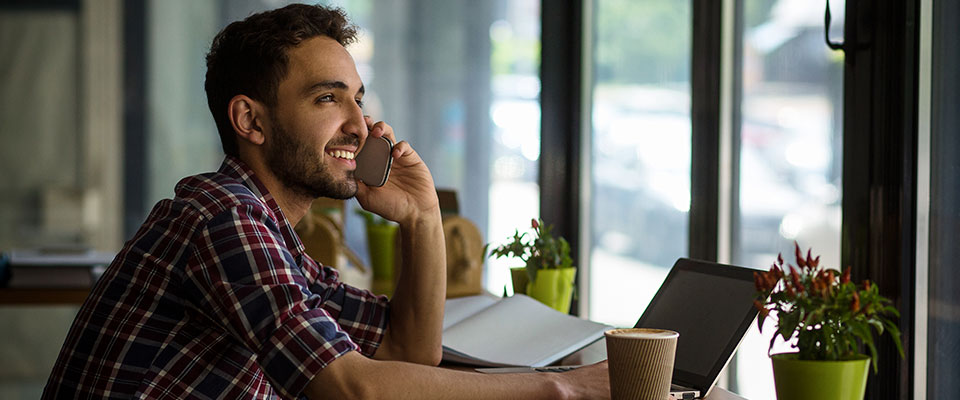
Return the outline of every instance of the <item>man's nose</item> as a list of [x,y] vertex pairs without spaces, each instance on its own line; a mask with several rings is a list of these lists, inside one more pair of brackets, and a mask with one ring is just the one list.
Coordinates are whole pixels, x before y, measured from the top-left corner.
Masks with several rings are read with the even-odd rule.
[[348,134],[352,135],[363,141],[367,136],[369,132],[367,127],[362,108],[358,105],[350,109],[349,114],[343,128],[343,131]]

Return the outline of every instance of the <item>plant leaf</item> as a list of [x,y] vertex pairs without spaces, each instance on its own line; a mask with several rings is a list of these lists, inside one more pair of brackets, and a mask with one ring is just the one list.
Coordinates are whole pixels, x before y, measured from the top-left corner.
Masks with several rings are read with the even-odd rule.
[[893,322],[886,320],[882,321],[890,333],[901,357],[905,357],[904,351],[902,347],[901,338],[900,339],[901,334],[897,326]]
[[777,334],[780,332],[778,331],[776,332],[774,332],[774,334],[771,339],[769,343],[768,350],[768,357],[770,354],[771,349],[772,351],[772,347],[773,347],[777,337]]
[[758,331],[762,332],[763,323],[767,316],[764,312],[760,312],[758,316],[757,323]]
[[878,357],[876,349],[873,343],[873,337],[866,325],[855,323],[851,324],[852,331],[862,342],[868,349],[871,357],[875,375],[878,371],[878,362],[877,364]]
[[782,313],[778,314],[779,322],[779,330],[785,341],[789,341],[793,335],[796,330],[799,323],[799,319],[796,314],[792,313]]
[[884,331],[884,327],[882,323],[878,320],[872,318],[867,321],[876,330],[878,335],[882,335]]

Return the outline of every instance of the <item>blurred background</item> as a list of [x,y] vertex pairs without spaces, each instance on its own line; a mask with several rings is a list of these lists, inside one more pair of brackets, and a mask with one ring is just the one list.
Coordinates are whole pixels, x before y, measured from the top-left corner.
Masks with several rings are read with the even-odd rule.
[[[223,157],[203,89],[206,54],[213,36],[229,22],[290,3],[282,0],[64,0],[2,1],[0,10],[0,251],[56,244],[116,252],[143,221],[155,201],[172,196],[175,183],[184,176],[216,169]],[[486,242],[501,243],[539,214],[541,199],[538,179],[541,133],[541,0],[339,0],[320,2],[342,7],[361,30],[359,41],[349,47],[367,89],[365,112],[392,125],[400,139],[410,141],[431,169],[438,187],[457,191],[461,214],[478,225]],[[691,199],[691,69],[692,2],[671,0],[598,0],[586,3],[590,9],[588,100],[589,136],[588,221],[584,251],[589,280],[581,316],[618,326],[633,326],[677,258],[687,256]],[[823,3],[804,0],[741,0],[734,18],[740,50],[734,63],[739,128],[734,131],[739,166],[732,213],[730,262],[764,270],[781,252],[792,254],[794,241],[819,253],[825,265],[840,268],[843,53],[830,51],[823,43]],[[77,306],[0,305],[0,399],[38,398]],[[746,338],[724,383],[750,399],[774,399],[766,338],[753,328]],[[484,288],[494,294],[510,293],[509,260],[490,260],[484,265]],[[349,246],[363,256],[367,254],[361,220],[349,211],[345,225]],[[844,0],[832,0],[831,36],[843,36]]]

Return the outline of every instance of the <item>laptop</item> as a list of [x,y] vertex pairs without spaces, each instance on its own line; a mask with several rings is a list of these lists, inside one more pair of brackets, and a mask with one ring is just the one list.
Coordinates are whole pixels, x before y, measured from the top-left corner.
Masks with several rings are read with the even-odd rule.
[[[753,305],[756,293],[753,278],[753,269],[683,258],[676,262],[658,291],[634,327],[668,329],[680,333],[675,358],[671,394],[678,399],[696,399],[706,397],[716,382],[721,371],[733,356],[750,324],[754,322],[758,312]],[[569,370],[572,366],[559,366],[540,368],[481,368],[476,370],[488,373],[528,372],[557,372]]]

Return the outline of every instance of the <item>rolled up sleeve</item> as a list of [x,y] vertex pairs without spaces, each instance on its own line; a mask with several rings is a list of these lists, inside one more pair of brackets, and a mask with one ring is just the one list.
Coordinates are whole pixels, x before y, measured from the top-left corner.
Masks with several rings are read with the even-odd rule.
[[339,281],[335,270],[324,267],[323,279],[318,279],[310,289],[315,293],[319,293],[328,300],[320,305],[335,317],[341,329],[348,333],[353,342],[357,344],[361,353],[369,357],[373,356],[383,340],[389,316],[389,303],[386,296],[378,296],[366,290],[362,290],[343,283]]

